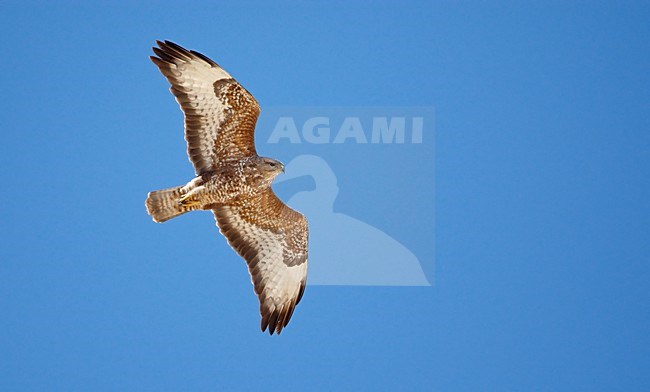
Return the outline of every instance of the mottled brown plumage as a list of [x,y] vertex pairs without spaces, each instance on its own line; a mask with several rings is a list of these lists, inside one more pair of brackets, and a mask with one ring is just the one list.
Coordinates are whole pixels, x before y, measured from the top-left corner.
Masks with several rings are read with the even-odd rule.
[[169,41],[157,42],[158,46],[153,48],[155,55],[150,57],[171,84],[170,92],[175,96],[185,115],[185,136],[189,158],[194,166],[197,177],[183,186],[151,192],[146,201],[147,211],[157,223],[193,210],[212,210],[220,230],[234,250],[246,260],[254,287],[260,301],[261,330],[279,334],[289,321],[304,292],[306,283],[308,252],[308,225],[304,216],[285,205],[272,191],[271,184],[284,167],[276,160],[257,156],[254,144],[254,129],[261,108],[254,97],[216,63],[200,53],[187,50]]

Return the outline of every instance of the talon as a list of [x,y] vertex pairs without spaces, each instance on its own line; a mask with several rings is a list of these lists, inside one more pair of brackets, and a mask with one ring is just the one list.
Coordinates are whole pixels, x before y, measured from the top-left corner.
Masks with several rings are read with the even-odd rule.
[[190,194],[189,193],[184,195],[179,198],[178,203],[184,206],[188,206],[186,207],[192,206],[199,203],[197,201],[190,198]]

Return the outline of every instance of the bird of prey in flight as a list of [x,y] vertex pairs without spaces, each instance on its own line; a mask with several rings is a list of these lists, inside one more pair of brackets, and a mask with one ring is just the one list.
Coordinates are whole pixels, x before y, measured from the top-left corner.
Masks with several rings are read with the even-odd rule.
[[150,57],[171,85],[170,89],[184,113],[185,133],[188,155],[197,176],[182,186],[150,192],[145,203],[148,214],[158,223],[195,210],[211,210],[215,216],[217,225],[231,247],[246,261],[254,288],[259,299],[262,331],[279,334],[289,321],[304,292],[306,283],[308,259],[308,224],[304,216],[285,205],[273,192],[271,185],[275,177],[284,170],[284,165],[275,159],[258,156],[254,142],[254,132],[260,108],[255,98],[228,73],[215,62],[198,52],[186,49],[170,41],[157,42],[158,47],[153,48],[155,55]]

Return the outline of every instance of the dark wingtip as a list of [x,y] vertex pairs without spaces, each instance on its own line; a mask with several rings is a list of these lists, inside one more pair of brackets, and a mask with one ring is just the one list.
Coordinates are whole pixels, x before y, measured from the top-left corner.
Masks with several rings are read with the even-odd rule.
[[149,56],[150,60],[157,66],[160,68],[162,67],[169,66],[169,63],[155,56]]
[[168,52],[163,49],[157,47],[153,47],[153,52],[157,55],[159,59],[165,62],[172,63],[174,62],[174,57]]
[[220,67],[216,62],[199,52],[192,50],[189,52],[202,60],[206,62],[212,66]]
[[269,315],[267,314],[266,316],[262,316],[261,323],[261,328],[262,332],[265,332],[268,326],[269,320]]
[[187,50],[181,46],[169,40],[166,40],[165,39],[164,44],[173,48],[176,49],[187,52]]
[[261,328],[262,332],[266,332],[267,328],[270,335],[276,334],[280,335],[283,330],[288,324],[291,319],[294,312],[296,305],[295,301],[284,306],[280,309],[276,309],[272,312],[268,312],[262,317],[261,322]]
[[269,319],[269,331],[270,331],[272,335],[273,333],[276,329],[279,313],[278,314],[277,310],[274,310],[271,315]]
[[[216,62],[203,54],[194,50],[189,50],[174,42],[169,40],[159,41],[161,40],[155,40],[158,47],[164,51],[167,51],[166,48],[170,48],[171,49],[182,53],[186,55],[192,55],[204,61],[212,66],[220,67]],[[159,48],[154,47],[153,46],[154,51]]]
[[177,44],[171,41],[167,40],[161,41],[156,39],[157,48],[156,46],[152,47],[153,50],[156,55],[163,60],[171,62],[174,62],[178,60],[187,61],[193,58],[193,55],[188,50]]

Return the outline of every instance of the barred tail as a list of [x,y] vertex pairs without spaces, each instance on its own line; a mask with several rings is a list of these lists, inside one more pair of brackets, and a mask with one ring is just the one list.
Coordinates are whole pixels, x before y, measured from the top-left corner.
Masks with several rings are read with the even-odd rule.
[[180,205],[179,200],[182,194],[181,187],[178,187],[155,191],[149,193],[145,203],[148,214],[152,217],[155,222],[161,223],[192,210],[191,207]]

